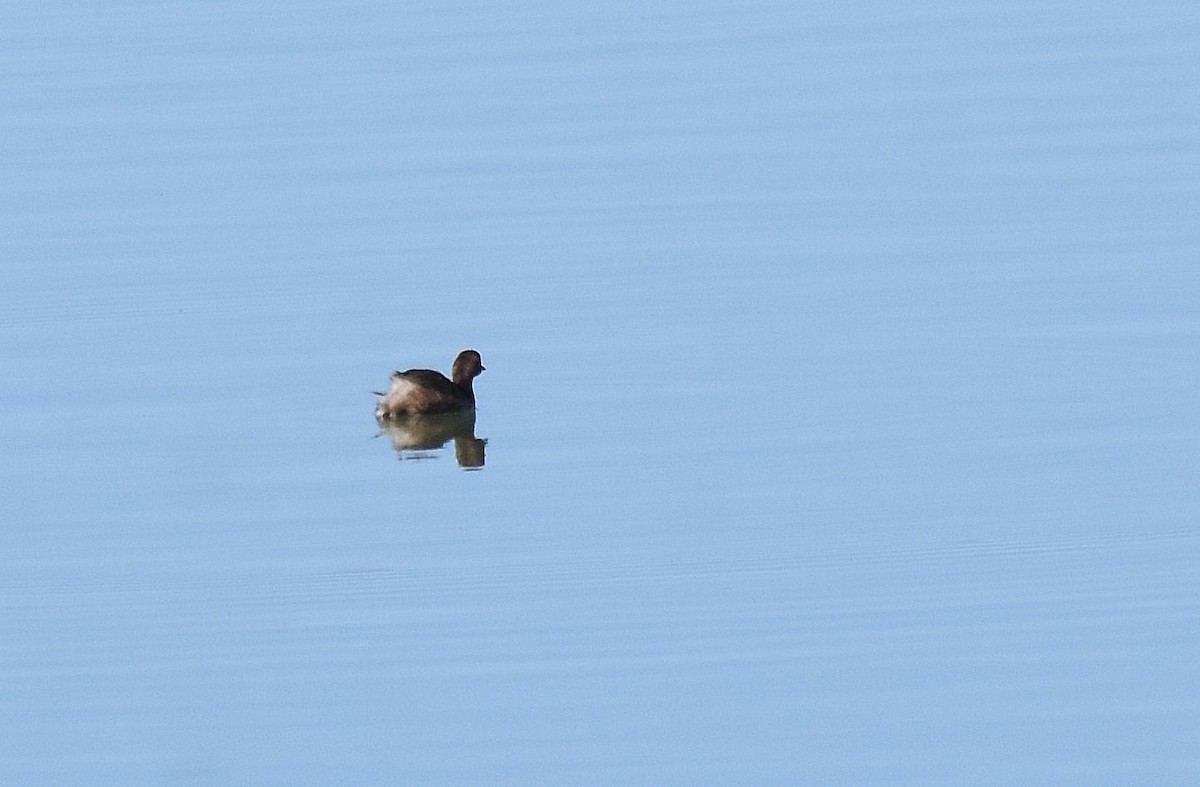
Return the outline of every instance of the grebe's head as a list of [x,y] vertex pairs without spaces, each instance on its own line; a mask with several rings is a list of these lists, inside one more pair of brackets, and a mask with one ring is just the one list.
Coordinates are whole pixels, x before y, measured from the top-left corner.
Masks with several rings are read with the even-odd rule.
[[485,370],[482,362],[480,353],[473,349],[465,349],[455,358],[452,369],[452,379],[459,384],[469,384],[471,380]]

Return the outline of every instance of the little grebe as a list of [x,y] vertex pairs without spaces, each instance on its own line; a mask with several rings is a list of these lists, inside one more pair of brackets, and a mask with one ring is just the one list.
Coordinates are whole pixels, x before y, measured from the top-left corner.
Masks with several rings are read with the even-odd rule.
[[472,410],[475,406],[475,398],[472,386],[472,380],[484,370],[479,352],[472,349],[466,349],[459,353],[453,362],[452,379],[448,379],[439,372],[426,369],[414,369],[394,372],[391,378],[390,386],[386,393],[375,392],[380,397],[375,413],[378,419],[398,418],[403,416]]

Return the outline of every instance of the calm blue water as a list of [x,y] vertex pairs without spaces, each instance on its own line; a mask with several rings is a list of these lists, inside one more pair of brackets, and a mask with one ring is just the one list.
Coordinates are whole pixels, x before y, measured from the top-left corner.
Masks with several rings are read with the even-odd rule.
[[[1184,783],[1200,780],[1200,491],[1200,273],[1199,13],[1192,2],[912,4],[638,3],[400,8],[388,3],[220,3],[19,3],[0,10],[0,444],[0,776],[5,783]],[[443,368],[467,345],[483,352],[476,436],[487,440],[485,467],[468,473],[446,449],[399,452],[374,423],[372,394],[395,368]]]

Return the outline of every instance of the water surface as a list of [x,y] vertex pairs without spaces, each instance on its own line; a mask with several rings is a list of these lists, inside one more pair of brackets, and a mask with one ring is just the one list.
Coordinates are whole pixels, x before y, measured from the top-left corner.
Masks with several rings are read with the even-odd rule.
[[[1,424],[0,772],[8,782],[726,782],[1189,782],[1198,776],[1199,551],[1198,276],[1197,14],[1189,3],[1027,5],[997,1],[973,5],[609,4],[595,10],[529,2],[517,8],[235,3],[16,6],[2,12],[0,287]],[[372,419],[373,396],[393,368],[446,368],[466,345],[484,353],[475,436],[487,441],[483,468],[464,472],[452,447],[400,452]]]

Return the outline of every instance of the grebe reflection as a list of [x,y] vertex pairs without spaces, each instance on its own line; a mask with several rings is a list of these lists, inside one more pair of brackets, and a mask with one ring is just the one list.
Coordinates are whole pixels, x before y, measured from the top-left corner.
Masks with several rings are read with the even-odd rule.
[[458,465],[465,469],[479,469],[484,466],[486,440],[474,436],[475,410],[423,415],[402,415],[378,419],[381,434],[386,434],[391,440],[394,448],[401,459],[415,459],[432,458],[431,453],[442,448],[452,439],[455,444],[455,454]]

